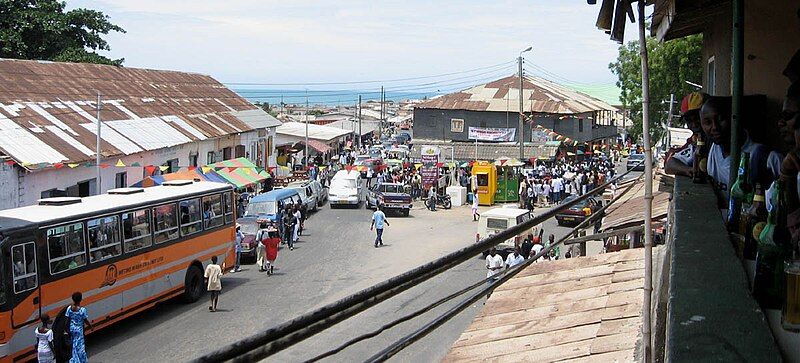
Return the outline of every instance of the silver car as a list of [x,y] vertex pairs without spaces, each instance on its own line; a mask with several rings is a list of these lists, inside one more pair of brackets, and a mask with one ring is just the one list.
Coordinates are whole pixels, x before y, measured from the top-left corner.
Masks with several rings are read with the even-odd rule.
[[307,210],[312,211],[316,211],[318,207],[324,205],[328,199],[328,190],[322,186],[320,182],[315,180],[308,180],[304,181],[300,181],[289,183],[286,188],[296,189],[300,195],[302,201],[306,206]]

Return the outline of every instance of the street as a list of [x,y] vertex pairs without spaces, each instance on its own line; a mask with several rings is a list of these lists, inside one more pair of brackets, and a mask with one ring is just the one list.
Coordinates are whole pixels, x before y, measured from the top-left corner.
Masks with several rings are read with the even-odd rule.
[[[385,247],[373,248],[374,232],[369,231],[371,209],[331,209],[326,205],[306,222],[307,230],[293,250],[281,249],[276,264],[275,276],[266,276],[247,262],[242,272],[225,275],[218,313],[209,313],[205,299],[189,305],[176,301],[169,301],[87,338],[88,352],[93,362],[129,361],[133,357],[142,362],[185,361],[288,320],[406,271],[474,242],[477,225],[472,220],[468,206],[430,212],[417,201],[409,218],[389,216],[389,224],[384,235]],[[334,347],[353,337],[370,331],[395,318],[413,311],[485,277],[484,260],[476,257],[430,280],[333,327],[270,358],[271,361],[303,361]],[[395,357],[396,361],[435,361],[440,359],[470,322],[481,306],[474,306],[427,337],[411,346]],[[347,361],[363,359],[408,333],[457,303],[457,299],[378,336],[355,345],[332,357],[328,361]],[[555,219],[544,223],[545,234],[563,235],[569,228],[556,226]]]

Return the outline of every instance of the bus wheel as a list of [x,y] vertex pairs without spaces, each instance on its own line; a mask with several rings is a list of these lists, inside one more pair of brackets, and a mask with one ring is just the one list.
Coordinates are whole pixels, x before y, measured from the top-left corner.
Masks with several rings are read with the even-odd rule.
[[204,290],[203,287],[203,274],[200,268],[194,265],[193,265],[188,268],[186,273],[183,300],[187,303],[193,303],[200,299]]

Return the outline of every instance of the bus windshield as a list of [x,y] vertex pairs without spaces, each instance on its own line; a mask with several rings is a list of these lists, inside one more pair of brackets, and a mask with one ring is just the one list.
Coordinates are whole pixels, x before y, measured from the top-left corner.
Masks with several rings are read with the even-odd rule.
[[276,201],[263,201],[254,203],[252,202],[248,204],[246,211],[246,215],[271,215],[276,214]]

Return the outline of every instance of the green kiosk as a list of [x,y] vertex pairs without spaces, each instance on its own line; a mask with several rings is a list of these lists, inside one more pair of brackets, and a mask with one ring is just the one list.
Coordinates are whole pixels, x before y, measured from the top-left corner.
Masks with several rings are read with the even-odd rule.
[[497,169],[497,187],[495,195],[495,202],[519,202],[518,190],[519,188],[518,169],[525,164],[514,158],[502,157],[495,160],[495,165]]

